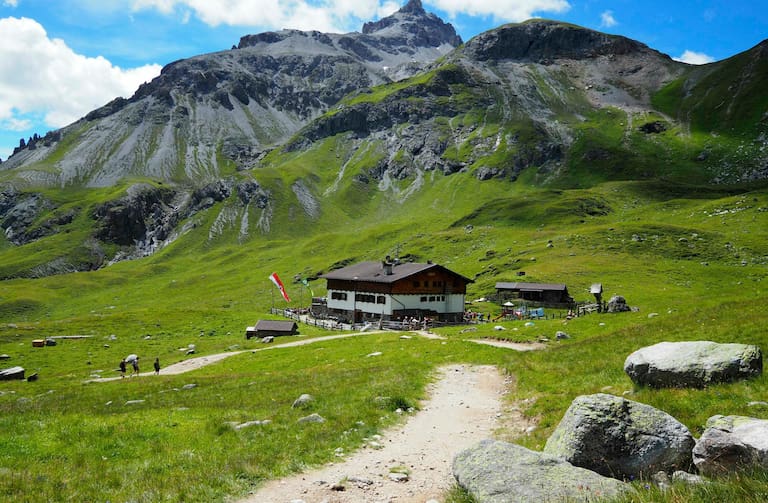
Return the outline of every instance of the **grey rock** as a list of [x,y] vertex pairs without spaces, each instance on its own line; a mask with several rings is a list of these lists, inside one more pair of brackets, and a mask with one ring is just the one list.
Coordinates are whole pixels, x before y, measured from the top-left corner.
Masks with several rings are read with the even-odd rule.
[[311,414],[311,415],[303,417],[298,420],[299,423],[321,423],[325,422],[325,418],[316,413]]
[[388,476],[390,480],[394,481],[395,482],[406,482],[410,480],[409,474],[405,473],[395,472],[391,472]]
[[684,483],[688,485],[698,485],[703,484],[708,482],[702,476],[686,472],[687,471],[675,471],[672,476],[672,482],[680,482]]
[[309,406],[315,400],[313,396],[309,394],[302,394],[292,403],[292,408],[305,408]]
[[453,474],[458,484],[469,492],[474,498],[483,503],[507,503],[558,502],[571,499],[579,501],[593,501],[614,498],[631,491],[631,487],[627,484],[572,465],[563,459],[527,449],[521,446],[494,440],[484,440],[478,444],[461,452],[454,458],[452,468]]
[[266,336],[262,338],[261,337],[261,342],[266,344],[271,343],[274,341],[274,336]]
[[561,421],[546,443],[544,452],[551,455],[561,457],[573,464],[607,476],[619,478],[646,478],[659,471],[671,473],[676,470],[686,470],[692,465],[691,452],[695,442],[690,432],[685,426],[668,414],[650,406],[612,395],[600,393],[578,397],[574,400]]
[[758,376],[762,371],[762,353],[758,346],[743,344],[720,344],[708,341],[691,341],[687,342],[664,342],[642,348],[629,355],[624,364],[624,370],[635,384],[657,387],[703,387],[711,383],[725,382]]
[[607,306],[607,312],[610,313],[626,312],[631,310],[627,303],[625,297],[618,295],[614,295],[609,299]]
[[671,486],[671,481],[667,473],[663,471],[661,471],[652,475],[651,479],[656,486],[663,490],[668,490]]
[[7,354],[4,354],[0,355],[0,361],[10,360],[11,356]]
[[572,338],[565,332],[561,331],[557,331],[555,336],[557,340],[571,339],[569,338]]
[[768,420],[741,416],[727,416],[717,415],[709,418],[705,430],[693,449],[693,460],[700,473],[710,476],[736,472],[745,469],[755,469],[768,470]]
[[16,366],[1,370],[0,371],[0,381],[5,380],[23,380],[25,377],[25,369],[20,366]]
[[138,400],[129,400],[125,402],[125,405],[135,405],[145,403],[145,400],[141,399],[136,399]]
[[183,385],[181,389],[183,390],[187,390],[192,389],[197,387],[197,384],[193,383],[191,383]]
[[254,420],[252,421],[248,421],[243,423],[235,424],[233,425],[233,429],[237,430],[241,430],[247,428],[264,424],[262,421],[258,420]]

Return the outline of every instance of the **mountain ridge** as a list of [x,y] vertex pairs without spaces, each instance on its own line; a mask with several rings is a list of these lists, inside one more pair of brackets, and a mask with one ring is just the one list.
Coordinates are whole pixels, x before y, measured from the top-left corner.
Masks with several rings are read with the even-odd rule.
[[[442,198],[436,187],[474,182],[499,183],[500,198],[515,185],[580,191],[611,181],[654,181],[699,185],[744,183],[768,179],[768,122],[761,115],[768,105],[760,92],[768,72],[764,44],[725,61],[697,67],[677,62],[637,41],[551,20],[533,20],[492,29],[444,53],[457,40],[452,26],[425,12],[420,2],[412,1],[396,13],[352,35],[286,30],[243,36],[238,48],[172,62],[155,80],[142,86],[130,99],[119,98],[1,164],[0,222],[10,246],[22,248],[70,233],[71,247],[29,266],[30,257],[19,257],[17,275],[35,275],[98,268],[116,261],[153,255],[203,225],[211,243],[228,235],[240,243],[297,232],[314,234],[342,222],[412,210],[420,199]],[[411,27],[414,18],[444,28],[440,46]],[[390,58],[398,58],[407,77],[394,81]],[[423,61],[416,61],[408,40],[421,40]],[[448,220],[463,221],[465,215],[456,215]],[[503,201],[492,208],[509,207]]]

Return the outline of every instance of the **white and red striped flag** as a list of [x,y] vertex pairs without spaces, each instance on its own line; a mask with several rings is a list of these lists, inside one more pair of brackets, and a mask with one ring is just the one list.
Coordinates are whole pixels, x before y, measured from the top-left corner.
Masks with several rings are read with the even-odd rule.
[[282,282],[276,273],[272,273],[269,277],[270,279],[280,291],[282,296],[286,302],[290,302],[290,299],[288,295]]

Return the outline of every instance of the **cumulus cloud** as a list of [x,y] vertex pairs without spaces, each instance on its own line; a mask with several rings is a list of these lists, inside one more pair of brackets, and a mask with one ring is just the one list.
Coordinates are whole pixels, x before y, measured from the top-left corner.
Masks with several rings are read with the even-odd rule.
[[[165,14],[171,14],[178,8],[188,8],[195,16],[208,25],[260,26],[274,28],[292,28],[306,30],[312,29],[327,32],[343,32],[359,29],[359,22],[388,16],[403,6],[405,0],[260,0],[256,9],[253,0],[132,0],[133,10],[154,9]],[[563,13],[571,7],[567,0],[519,0],[512,2],[508,0],[429,0],[424,2],[426,9],[437,8],[454,17],[458,15],[489,16],[501,21],[521,21],[535,17],[536,13]]]
[[18,5],[18,0],[4,0],[3,3],[4,6],[13,7],[17,7]]
[[690,64],[699,65],[710,63],[715,61],[716,59],[706,54],[689,50],[685,50],[683,54],[677,57],[673,58],[674,60]]
[[401,2],[397,0],[324,0],[320,1],[298,0],[260,0],[256,8],[254,0],[132,0],[132,9],[136,11],[153,9],[165,14],[171,14],[179,8],[187,9],[203,22],[211,26],[227,25],[238,26],[261,26],[275,29],[288,28],[329,32],[344,32],[359,28],[359,20],[368,20],[390,15],[401,7]]
[[601,27],[606,27],[604,28],[612,27],[616,26],[618,23],[614,17],[612,11],[608,10],[601,14]]
[[42,116],[46,125],[53,128],[61,127],[75,121],[90,111],[119,96],[130,97],[141,83],[148,81],[159,74],[161,67],[157,65],[148,65],[131,69],[121,69],[102,57],[87,57],[76,53],[61,40],[49,38],[43,26],[31,18],[0,18],[0,120],[7,129],[18,128],[25,125],[25,116],[34,115]]

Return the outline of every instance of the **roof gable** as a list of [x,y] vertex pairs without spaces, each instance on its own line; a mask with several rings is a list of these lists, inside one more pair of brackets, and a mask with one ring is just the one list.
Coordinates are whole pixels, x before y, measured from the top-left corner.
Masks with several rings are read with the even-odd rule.
[[432,269],[438,269],[446,272],[469,283],[474,281],[440,265],[431,263],[419,263],[411,262],[397,263],[392,265],[392,274],[386,274],[385,269],[382,262],[372,261],[366,261],[332,271],[320,277],[327,279],[351,281],[361,281],[381,283],[394,283],[398,281]]
[[566,284],[555,284],[533,283],[511,282],[497,282],[495,288],[498,290],[510,290],[533,291],[566,291],[567,289]]
[[297,329],[297,325],[295,322],[287,320],[259,320],[256,325],[255,328],[256,331],[277,331],[290,332]]

